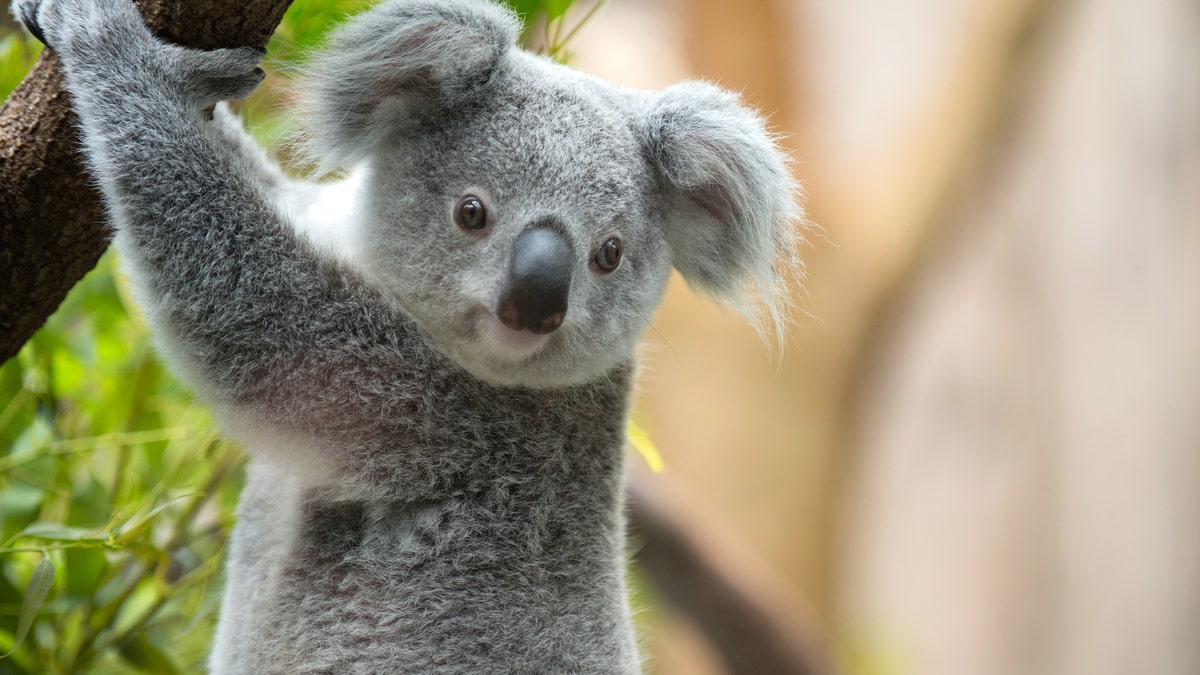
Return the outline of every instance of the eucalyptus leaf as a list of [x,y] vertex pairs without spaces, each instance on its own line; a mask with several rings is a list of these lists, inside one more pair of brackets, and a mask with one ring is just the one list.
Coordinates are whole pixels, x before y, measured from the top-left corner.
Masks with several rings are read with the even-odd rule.
[[157,517],[164,511],[180,501],[193,497],[186,494],[164,503],[160,504],[147,513],[135,519],[131,519],[121,526],[120,531],[116,539],[119,544],[126,545],[135,541],[144,535],[157,521]]
[[32,524],[22,530],[15,538],[25,538],[36,539],[44,541],[94,543],[108,542],[109,536],[93,529],[74,527],[52,522],[40,521]]
[[107,558],[103,549],[95,548],[70,548],[63,552],[64,562],[63,578],[65,585],[65,592],[71,596],[82,597],[91,597],[96,591],[108,567]]
[[12,650],[2,655],[6,657],[13,653],[23,642],[34,620],[41,608],[53,584],[55,568],[48,555],[44,555],[43,559],[36,567],[31,575],[19,613],[17,632]]
[[574,0],[545,0],[541,3],[545,12],[547,19],[554,20],[563,17],[574,3]]

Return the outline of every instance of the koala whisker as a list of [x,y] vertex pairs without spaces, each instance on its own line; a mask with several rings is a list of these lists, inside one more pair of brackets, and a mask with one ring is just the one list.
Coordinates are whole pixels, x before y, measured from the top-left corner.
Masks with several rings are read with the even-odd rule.
[[642,321],[642,325],[655,333],[666,347],[670,350],[677,362],[683,366],[683,361],[678,352],[674,347],[666,336],[654,324],[651,319],[647,317],[641,312],[637,310],[633,310],[635,315]]

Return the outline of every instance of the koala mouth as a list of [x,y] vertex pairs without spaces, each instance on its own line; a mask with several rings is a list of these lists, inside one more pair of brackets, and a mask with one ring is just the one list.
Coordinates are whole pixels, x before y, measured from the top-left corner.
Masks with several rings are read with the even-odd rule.
[[538,334],[528,330],[515,330],[506,326],[493,312],[487,311],[485,321],[486,325],[481,335],[482,339],[490,345],[496,347],[498,351],[513,356],[523,357],[531,355],[542,347],[549,338],[551,334]]

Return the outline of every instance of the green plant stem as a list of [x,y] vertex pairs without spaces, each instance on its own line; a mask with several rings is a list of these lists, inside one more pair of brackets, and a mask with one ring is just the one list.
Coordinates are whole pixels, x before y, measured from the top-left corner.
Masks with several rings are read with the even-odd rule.
[[[226,453],[222,460],[206,480],[197,497],[184,509],[176,520],[172,536],[165,549],[169,551],[183,544],[185,538],[190,530],[187,526],[191,523],[204,504],[208,501],[219,486],[231,476],[241,463],[240,458],[231,457],[231,453]],[[221,444],[215,440],[210,442],[206,450],[206,454],[210,453]]]
[[37,449],[17,454],[0,457],[0,473],[8,472],[15,468],[48,456],[57,456],[96,450],[98,446],[106,444],[117,447],[122,447],[153,442],[174,440],[186,437],[190,430],[185,427],[167,427],[169,428],[141,431],[112,433],[83,438],[58,440],[41,446]]
[[605,0],[596,0],[596,1],[581,20],[572,28],[562,40],[556,44],[556,50],[564,48],[568,45],[581,28],[590,21],[605,2]]
[[[102,637],[114,628],[114,623],[121,609],[147,574],[164,572],[170,564],[170,552],[183,544],[190,531],[189,526],[203,505],[211,496],[219,485],[230,476],[240,463],[240,459],[233,458],[228,453],[208,477],[200,493],[182,510],[172,523],[172,536],[152,566],[138,562],[140,568],[117,597],[106,605],[109,610],[100,622],[87,622],[79,648],[73,656],[66,672],[74,673],[89,663],[99,648],[107,644],[120,643],[132,635],[131,629],[120,636]],[[159,593],[151,607],[133,625],[139,628],[144,627],[165,606],[172,596],[169,591]],[[206,450],[210,453],[220,441],[212,441]]]
[[[98,640],[98,646],[107,646],[108,644],[123,645],[145,628],[158,612],[162,610],[170,600],[180,592],[198,581],[208,578],[217,567],[216,558],[207,561],[188,574],[182,577],[172,584],[165,592],[161,593],[152,606],[123,632],[106,640]],[[169,560],[164,562],[169,565]]]
[[91,660],[95,652],[96,639],[102,630],[109,628],[148,570],[143,562],[137,561],[134,573],[130,574],[131,581],[113,600],[97,609],[97,615],[104,617],[97,622],[89,620],[84,622],[83,635],[78,647],[68,663],[65,673],[73,673],[80,672]]
[[13,397],[0,415],[0,431],[6,428],[20,410],[32,396],[28,389],[21,388]]
[[[134,380],[134,387],[130,399],[130,408],[126,416],[125,429],[136,428],[136,422],[142,411],[141,401],[146,397],[148,365],[149,357],[146,353],[140,360]],[[128,462],[130,445],[124,444],[119,447],[112,478],[112,484],[110,492],[114,499],[119,498],[120,490],[124,481],[125,468]]]

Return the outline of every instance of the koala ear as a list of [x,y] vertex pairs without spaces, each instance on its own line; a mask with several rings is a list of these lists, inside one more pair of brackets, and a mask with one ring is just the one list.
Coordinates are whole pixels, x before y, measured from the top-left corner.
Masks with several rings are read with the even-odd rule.
[[757,292],[777,329],[782,327],[785,273],[799,271],[797,226],[804,218],[798,202],[799,188],[788,168],[787,156],[758,114],[741,103],[739,96],[703,82],[686,82],[665,90],[651,106],[645,126],[645,146],[665,192],[666,237],[673,250],[673,263],[688,282],[719,299],[731,301],[739,310],[751,315],[752,300],[745,292]]
[[364,158],[394,131],[422,117],[479,101],[504,54],[515,45],[520,25],[514,14],[494,4],[464,0],[386,0],[341,26],[301,75],[299,100],[306,122],[300,151],[323,168],[349,165]]

